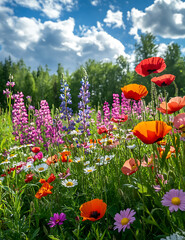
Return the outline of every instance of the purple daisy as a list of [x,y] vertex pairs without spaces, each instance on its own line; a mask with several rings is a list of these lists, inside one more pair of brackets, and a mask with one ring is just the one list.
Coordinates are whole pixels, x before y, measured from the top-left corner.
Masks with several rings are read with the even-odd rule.
[[117,228],[119,233],[122,229],[123,231],[124,232],[126,228],[130,229],[130,224],[134,222],[135,221],[135,217],[133,217],[136,213],[135,211],[130,209],[131,208],[127,208],[127,209],[122,211],[121,209],[120,214],[118,213],[115,215],[114,220],[117,221],[113,224],[115,224],[114,229],[115,231]]
[[49,227],[53,227],[58,224],[59,225],[63,224],[63,223],[66,219],[66,215],[64,213],[58,214],[59,213],[54,213],[54,216],[50,218],[50,220],[48,224],[49,225],[51,226]]
[[185,192],[184,192],[181,190],[176,189],[172,189],[164,195],[162,200],[161,202],[163,206],[167,206],[169,207],[169,211],[171,212],[176,211],[178,211],[179,208],[181,211],[185,211]]

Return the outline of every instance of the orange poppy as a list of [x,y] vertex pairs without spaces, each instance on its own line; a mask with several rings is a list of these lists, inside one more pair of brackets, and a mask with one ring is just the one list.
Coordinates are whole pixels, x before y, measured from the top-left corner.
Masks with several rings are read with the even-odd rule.
[[141,98],[146,96],[148,93],[147,89],[144,85],[134,84],[130,84],[128,85],[127,85],[122,88],[121,89],[124,94],[125,98],[129,99],[140,100],[141,100]]
[[148,121],[144,122],[144,121],[136,125],[132,131],[134,135],[138,137],[143,143],[148,144],[152,144],[159,141],[163,139],[163,137],[173,128],[165,123],[166,122],[160,121]]
[[160,108],[156,108],[162,113],[164,113],[171,114],[181,109],[185,106],[185,95],[182,99],[182,97],[177,97],[171,98],[169,102],[167,102],[169,103],[163,102],[160,104]]
[[94,199],[85,203],[80,206],[81,216],[83,219],[82,221],[88,220],[93,221],[93,222],[98,220],[102,218],[105,214],[107,208],[107,204],[103,202],[103,200],[98,199]]
[[48,158],[47,157],[46,164],[51,165],[53,162],[53,164],[57,162],[58,161],[58,157],[56,153],[55,155],[52,156]]
[[175,76],[171,74],[167,74],[157,77],[152,78],[151,81],[155,83],[157,85],[161,87],[164,87],[169,85],[175,80]]
[[40,147],[34,147],[31,149],[33,153],[38,153],[40,151]]
[[50,190],[54,187],[49,184],[50,183],[44,182],[42,186],[38,191],[35,196],[36,198],[41,199],[43,197],[49,195],[47,194],[52,194],[52,192]]
[[[125,162],[122,168],[121,169],[122,173],[126,175],[131,175],[137,171],[138,169],[138,167],[140,164],[139,160],[137,160],[135,161],[135,159],[131,158],[129,160],[125,161]],[[136,162],[136,161],[137,161],[137,165]]]
[[150,75],[152,73],[159,73],[163,71],[166,67],[166,65],[164,59],[159,57],[152,57],[150,58],[142,60],[137,66],[136,65],[135,71],[140,75],[144,77]]

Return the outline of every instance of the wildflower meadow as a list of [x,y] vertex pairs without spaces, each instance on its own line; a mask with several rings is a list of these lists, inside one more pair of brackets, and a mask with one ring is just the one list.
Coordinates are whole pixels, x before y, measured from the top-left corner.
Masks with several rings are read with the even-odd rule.
[[[21,239],[30,240],[42,240],[46,239],[59,240],[70,240],[137,239],[141,240],[174,239],[185,239],[185,114],[183,109],[185,105],[185,96],[176,95],[170,98],[165,86],[175,87],[175,76],[170,73],[161,75],[166,68],[165,60],[159,56],[142,60],[136,67],[135,72],[144,78],[150,75],[151,89],[137,83],[127,84],[122,83],[121,95],[114,91],[112,104],[106,101],[96,109],[91,106],[88,73],[84,72],[79,91],[78,111],[73,113],[72,104],[71,90],[65,77],[61,77],[60,97],[60,108],[50,107],[45,99],[41,100],[37,108],[32,105],[32,96],[25,96],[23,92],[12,93],[15,83],[12,75],[7,80],[7,88],[3,91],[7,99],[7,108],[1,112],[0,119],[1,142],[0,147],[0,240],[17,240]],[[145,98],[150,92],[151,101],[146,103]]]

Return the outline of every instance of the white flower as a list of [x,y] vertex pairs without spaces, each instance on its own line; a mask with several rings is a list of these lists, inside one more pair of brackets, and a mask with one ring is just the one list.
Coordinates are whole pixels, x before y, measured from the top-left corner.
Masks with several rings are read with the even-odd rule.
[[115,155],[106,155],[104,158],[104,160],[102,156],[102,158],[104,161],[109,161],[113,158],[114,158]]
[[84,169],[85,174],[88,174],[94,171],[96,171],[96,168],[94,167],[88,167]]
[[0,183],[1,185],[4,179],[4,177],[0,177]]
[[34,164],[33,166],[32,162],[28,162],[26,165],[25,167],[24,165],[24,169],[26,173],[28,170],[33,170],[34,168]]
[[84,160],[84,157],[82,156],[80,157],[76,157],[72,160],[74,161],[72,162],[79,163]]
[[48,165],[44,163],[37,165],[35,168],[36,171],[42,172],[47,170],[48,169]]
[[8,155],[7,159],[9,160],[14,158],[17,157],[18,154],[10,154],[12,155]]
[[177,234],[178,233],[175,233],[171,235],[166,237],[167,238],[162,238],[159,240],[185,240],[185,237]]
[[79,184],[78,183],[76,180],[68,179],[66,179],[62,181],[62,185],[69,188],[69,187],[73,187]]
[[137,146],[134,144],[132,145],[128,145],[127,148],[132,149],[133,149]]
[[99,166],[106,165],[110,162],[108,161],[100,160],[102,161],[100,161],[95,164]]
[[10,162],[7,158],[6,160],[0,163],[0,165],[2,165],[10,163]]
[[86,163],[85,161],[83,165],[86,166],[90,164],[90,161],[86,161]]

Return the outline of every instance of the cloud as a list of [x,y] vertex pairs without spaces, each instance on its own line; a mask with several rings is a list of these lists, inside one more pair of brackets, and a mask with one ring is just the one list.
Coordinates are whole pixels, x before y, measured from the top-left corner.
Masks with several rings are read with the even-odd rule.
[[99,0],[92,0],[91,3],[93,6],[98,6],[100,2]]
[[122,12],[118,10],[119,11],[113,12],[112,10],[108,10],[107,13],[106,17],[103,21],[105,22],[108,27],[112,27],[113,25],[113,28],[119,28],[123,27],[125,30],[125,26],[122,17],[123,19],[123,15]]
[[[11,56],[13,60],[18,60],[23,57],[25,64],[35,69],[40,65],[44,66],[46,63],[53,73],[57,70],[57,63],[61,63],[63,67],[71,72],[91,58],[100,61],[107,59],[113,61],[120,55],[128,56],[125,53],[125,48],[121,42],[113,37],[103,30],[102,25],[97,21],[97,27],[89,27],[85,26],[80,28],[81,34],[77,35],[74,30],[75,28],[75,20],[71,17],[63,21],[60,20],[56,21],[48,21],[42,22],[34,18],[20,17],[14,16],[12,11],[10,9],[6,9],[7,11],[0,15],[0,43],[1,47],[0,52],[0,60],[4,60],[5,57]],[[0,7],[0,12],[5,10],[1,7]]]
[[4,4],[9,3],[13,5],[15,5],[16,4],[26,8],[30,8],[31,9],[40,11],[49,18],[52,19],[56,19],[60,17],[62,11],[71,11],[76,5],[78,0],[0,0],[2,1],[0,4]]
[[155,0],[153,4],[145,9],[145,11],[141,11],[135,8],[132,8],[131,11],[127,15],[131,20],[133,25],[129,32],[130,34],[135,36],[136,40],[138,37],[138,33],[139,29],[142,33],[150,32],[155,35],[162,36],[160,37],[167,38],[176,39],[181,38],[185,38],[185,2],[184,2],[180,0]]

